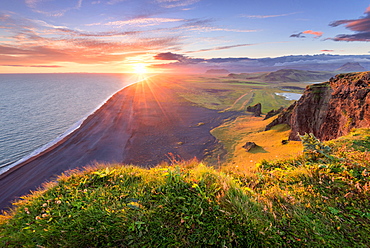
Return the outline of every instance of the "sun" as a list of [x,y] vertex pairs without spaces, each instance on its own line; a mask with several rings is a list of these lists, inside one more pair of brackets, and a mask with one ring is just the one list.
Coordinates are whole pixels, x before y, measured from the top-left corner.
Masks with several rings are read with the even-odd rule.
[[139,74],[146,74],[148,72],[147,67],[147,65],[142,63],[138,63],[133,65],[133,69],[134,73]]

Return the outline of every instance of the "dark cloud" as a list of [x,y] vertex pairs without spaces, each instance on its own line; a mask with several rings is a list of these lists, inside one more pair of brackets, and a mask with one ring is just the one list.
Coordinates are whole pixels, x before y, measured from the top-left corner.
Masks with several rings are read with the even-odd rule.
[[365,16],[362,17],[358,19],[348,20],[341,20],[335,21],[329,24],[330,26],[335,27],[342,25],[345,25],[346,28],[355,32],[354,34],[340,34],[333,38],[331,38],[331,40],[338,41],[366,41],[364,42],[370,41],[370,8],[367,8],[365,12]]
[[184,65],[197,64],[206,61],[205,59],[197,58],[192,58],[182,55],[169,52],[165,53],[163,53],[157,54],[157,55],[153,57],[158,60],[176,60],[176,62],[170,63],[168,64],[175,65],[173,64],[180,65]]
[[290,35],[290,37],[297,38],[305,38],[307,37],[303,35],[302,36],[303,32],[299,32],[301,33],[298,33]]
[[302,35],[304,34],[310,34],[316,36],[313,38],[318,38],[322,36],[323,34],[323,32],[319,31],[307,30],[296,34],[292,34],[290,37],[301,38],[305,38],[307,37]]
[[158,60],[172,60],[183,61],[187,60],[187,57],[186,57],[182,55],[169,52],[165,53],[161,53],[154,56],[155,59]]

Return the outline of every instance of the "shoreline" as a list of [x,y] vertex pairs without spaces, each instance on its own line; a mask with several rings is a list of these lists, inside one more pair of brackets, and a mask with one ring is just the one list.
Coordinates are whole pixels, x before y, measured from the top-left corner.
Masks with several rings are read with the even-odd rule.
[[[19,164],[0,175],[0,209],[5,209],[11,206],[11,202],[26,194],[39,188],[46,182],[55,180],[57,176],[69,170],[80,169],[98,163],[113,163],[138,165],[142,167],[151,167],[163,161],[169,161],[170,155],[186,160],[196,158],[201,160],[204,156],[204,151],[215,146],[216,140],[210,133],[211,129],[221,124],[223,120],[235,115],[233,112],[224,113],[196,106],[180,97],[176,93],[171,87],[164,87],[172,84],[164,76],[158,76],[143,81],[137,82],[125,87],[114,94],[98,109],[84,120],[81,126],[58,142],[39,154]],[[202,122],[205,125],[197,125]]]
[[84,121],[105,105],[107,101],[113,97],[116,94],[127,87],[136,83],[146,80],[151,77],[151,76],[139,81],[134,82],[126,85],[120,89],[113,93],[102,102],[94,109],[88,114],[87,114],[67,129],[66,131],[47,143],[36,149],[27,155],[7,165],[1,166],[0,167],[0,171],[3,170],[5,171],[1,172],[0,173],[0,180],[2,179],[1,175],[5,174],[6,172],[19,165],[32,160],[35,156],[36,157],[51,148],[60,143],[71,134],[79,128],[80,128]]

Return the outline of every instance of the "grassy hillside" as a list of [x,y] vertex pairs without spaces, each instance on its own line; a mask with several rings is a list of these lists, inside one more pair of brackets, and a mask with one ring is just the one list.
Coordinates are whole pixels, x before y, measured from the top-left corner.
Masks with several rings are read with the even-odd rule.
[[337,140],[322,144],[309,137],[305,143],[305,151],[303,155],[287,160],[268,161],[264,160],[255,164],[255,173],[240,171],[210,168],[196,161],[183,163],[174,161],[173,165],[163,165],[150,169],[145,169],[128,166],[114,166],[100,165],[99,168],[60,177],[57,184],[51,184],[44,190],[27,197],[25,201],[17,203],[17,209],[7,215],[1,217],[0,232],[0,247],[99,247],[103,246],[122,247],[276,247],[284,246],[291,247],[369,247],[370,219],[369,205],[370,193],[370,130],[361,129]]
[[[282,106],[287,107],[293,102],[282,96],[274,94],[290,91],[288,92],[303,93],[306,84],[299,82],[276,82],[272,84],[260,81],[252,81],[240,78],[233,79],[223,76],[205,76],[193,75],[191,76],[182,76],[180,81],[177,76],[169,77],[167,81],[171,82],[168,87],[174,87],[178,95],[195,104],[209,109],[213,109],[221,111],[245,111],[247,106],[252,106],[258,103],[262,103],[262,112],[265,113],[273,109],[277,109]],[[173,84],[177,81],[181,82]]]

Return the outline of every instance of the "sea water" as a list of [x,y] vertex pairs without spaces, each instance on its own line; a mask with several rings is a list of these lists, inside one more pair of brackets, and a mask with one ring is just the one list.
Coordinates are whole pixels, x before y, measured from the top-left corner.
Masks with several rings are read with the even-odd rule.
[[295,93],[287,93],[283,92],[285,93],[274,93],[277,95],[285,97],[288,100],[297,100],[295,101],[299,100],[302,95],[303,94]]
[[0,174],[6,171],[18,161],[23,160],[40,152],[47,147],[55,143],[68,133],[74,130],[81,124],[84,119],[100,106],[115,92],[136,81],[132,74],[85,74],[79,73],[77,74],[0,74]]

